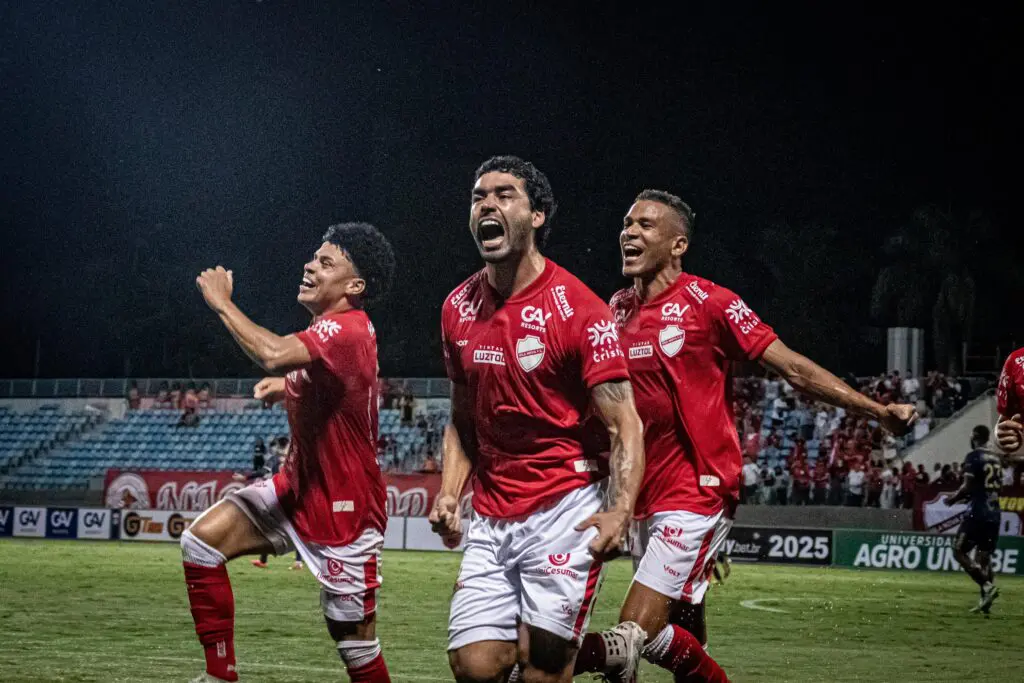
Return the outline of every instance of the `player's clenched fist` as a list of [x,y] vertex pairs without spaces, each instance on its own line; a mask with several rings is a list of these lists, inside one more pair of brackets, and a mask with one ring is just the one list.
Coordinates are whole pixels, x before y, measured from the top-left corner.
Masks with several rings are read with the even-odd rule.
[[596,557],[614,557],[623,550],[630,516],[626,512],[615,510],[595,514],[576,527],[576,531],[582,531],[591,527],[597,527],[599,532],[597,537],[591,542],[590,547],[592,554]]
[[254,388],[254,398],[263,401],[266,405],[271,406],[284,399],[285,395],[285,378],[281,377],[266,377],[256,384]]
[[216,267],[204,270],[196,279],[196,283],[206,302],[214,311],[219,312],[231,299],[233,287],[233,275],[231,270],[225,270],[221,265]]
[[428,518],[432,526],[432,530],[440,535],[445,545],[450,548],[454,548],[458,546],[462,538],[461,519],[458,499],[452,495],[439,494],[436,499]]
[[1021,449],[1024,444],[1024,423],[1020,414],[1015,414],[1012,418],[999,422],[996,426],[996,436],[999,447],[1006,453],[1014,453]]
[[902,436],[909,433],[918,418],[918,414],[915,407],[909,404],[897,404],[893,403],[885,406],[885,411],[881,419],[881,425],[895,436]]

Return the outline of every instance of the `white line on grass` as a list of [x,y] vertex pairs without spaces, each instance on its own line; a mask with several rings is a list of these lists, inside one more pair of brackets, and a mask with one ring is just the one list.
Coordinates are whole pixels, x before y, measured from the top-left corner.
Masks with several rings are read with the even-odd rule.
[[[777,613],[787,613],[790,611],[780,608],[761,605],[761,603],[768,602],[797,601],[823,601],[827,603],[831,606],[836,600],[806,596],[788,596],[786,597],[776,597],[744,600],[740,602],[740,606],[749,609]],[[842,601],[857,602],[888,602],[889,598],[861,597],[840,598]]]
[[[244,662],[239,662],[239,668],[243,670],[248,669],[272,669],[292,671],[298,671],[336,675],[340,672],[342,667],[340,663],[338,667],[331,668],[288,664],[277,664],[266,662]],[[182,663],[186,664],[193,663],[197,666],[202,667],[202,660],[186,658],[155,656],[142,656],[138,659],[154,661],[160,661],[177,664]],[[400,673],[390,672],[391,678],[410,680],[435,681],[449,681],[449,678],[418,675],[405,675]]]

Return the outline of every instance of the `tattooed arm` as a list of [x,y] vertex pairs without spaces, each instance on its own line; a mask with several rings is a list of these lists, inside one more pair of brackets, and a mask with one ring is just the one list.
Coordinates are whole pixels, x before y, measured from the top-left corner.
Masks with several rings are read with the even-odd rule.
[[582,530],[596,526],[600,532],[589,547],[595,555],[613,553],[622,547],[643,477],[644,465],[643,430],[641,421],[636,411],[631,384],[626,380],[602,382],[591,389],[591,398],[596,413],[608,428],[611,444],[610,468],[611,476],[608,510],[594,515],[576,528]]

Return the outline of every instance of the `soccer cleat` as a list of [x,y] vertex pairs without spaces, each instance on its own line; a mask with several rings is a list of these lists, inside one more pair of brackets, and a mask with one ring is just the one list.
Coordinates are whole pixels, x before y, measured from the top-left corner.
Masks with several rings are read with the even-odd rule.
[[299,570],[303,568],[303,563],[300,561],[296,561],[288,568],[291,570]]
[[268,567],[267,563],[262,561],[258,559],[255,559],[251,561],[252,565],[259,568],[266,568]]
[[970,610],[972,613],[983,612],[988,615],[992,604],[999,594],[999,590],[993,583],[986,583],[982,590],[982,595],[977,605]]
[[606,669],[602,677],[610,683],[635,683],[642,651],[647,634],[636,622],[627,621],[619,624],[609,630],[599,633],[605,645],[606,657]]
[[196,677],[191,679],[189,683],[229,683],[224,679],[219,678],[212,675],[207,672],[203,672],[203,673]]

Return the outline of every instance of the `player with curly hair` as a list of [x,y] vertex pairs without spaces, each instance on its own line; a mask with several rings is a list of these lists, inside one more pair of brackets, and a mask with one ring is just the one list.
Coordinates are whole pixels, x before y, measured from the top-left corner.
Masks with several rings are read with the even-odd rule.
[[384,296],[390,286],[395,265],[392,248],[383,234],[366,222],[331,225],[311,260],[305,264],[297,299],[314,317],[307,330],[282,337],[254,323],[232,302],[233,272],[222,267],[205,270],[196,280],[205,300],[244,351],[271,376],[256,384],[254,396],[270,404],[285,401],[292,438],[286,465],[274,476],[228,496],[201,515],[181,537],[184,571],[195,628],[205,652],[207,670],[194,681],[238,681],[233,642],[234,601],[225,563],[239,556],[297,550],[321,586],[321,602],[328,630],[354,683],[382,683],[390,680],[375,631],[376,594],[381,582],[379,563],[386,523],[386,488],[376,457],[378,426],[376,335],[363,306]]

